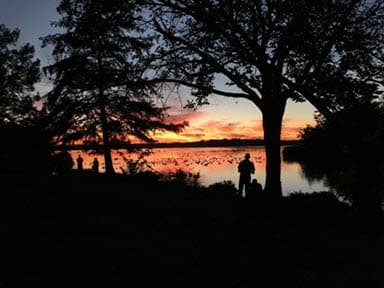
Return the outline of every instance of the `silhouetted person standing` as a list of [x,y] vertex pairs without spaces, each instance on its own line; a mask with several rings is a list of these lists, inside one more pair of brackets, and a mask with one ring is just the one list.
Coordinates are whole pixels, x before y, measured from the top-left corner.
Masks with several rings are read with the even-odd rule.
[[96,173],[100,172],[99,171],[99,162],[97,158],[95,157],[92,164],[92,171]]
[[249,187],[251,179],[251,174],[254,174],[255,170],[255,167],[253,163],[250,159],[250,154],[246,153],[244,159],[239,163],[238,168],[238,172],[240,173],[239,180],[239,189],[238,194],[239,192],[239,197],[242,197],[244,188],[246,189]]
[[79,154],[76,160],[77,162],[77,167],[79,171],[83,170],[83,159],[80,154]]

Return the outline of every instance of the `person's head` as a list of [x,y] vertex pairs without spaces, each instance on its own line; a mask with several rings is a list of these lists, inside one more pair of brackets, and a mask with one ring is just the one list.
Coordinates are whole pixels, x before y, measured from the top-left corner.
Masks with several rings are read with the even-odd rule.
[[248,153],[245,154],[245,159],[250,159],[250,154]]

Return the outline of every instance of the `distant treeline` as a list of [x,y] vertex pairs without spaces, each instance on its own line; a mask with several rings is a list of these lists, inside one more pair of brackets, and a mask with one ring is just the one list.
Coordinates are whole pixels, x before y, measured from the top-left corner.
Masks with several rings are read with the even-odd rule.
[[[160,143],[130,144],[114,146],[113,149],[129,149],[152,148],[161,148],[184,147],[223,147],[246,146],[262,146],[265,144],[263,139],[222,139],[220,140],[204,140],[192,142],[182,142]],[[60,150],[64,149],[69,150],[83,150],[94,149],[96,150],[100,147],[85,145],[66,145],[56,147]],[[299,143],[299,140],[282,140],[280,145],[294,145]]]

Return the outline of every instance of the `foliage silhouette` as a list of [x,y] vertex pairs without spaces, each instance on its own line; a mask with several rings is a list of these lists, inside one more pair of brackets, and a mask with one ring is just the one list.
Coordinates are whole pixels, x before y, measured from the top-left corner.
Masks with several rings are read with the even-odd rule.
[[50,139],[45,130],[34,126],[22,126],[14,124],[8,124],[0,127],[0,133],[1,137],[0,146],[0,173],[3,174],[15,173],[36,174],[45,174],[50,172],[51,163],[50,146]]
[[231,200],[232,201],[238,200],[238,191],[235,185],[232,181],[228,180],[223,180],[225,181],[218,182],[211,184],[206,188],[207,196],[208,197],[214,198],[214,200],[219,202]]
[[[355,209],[363,215],[381,214],[381,200],[384,189],[382,181],[384,164],[384,155],[382,149],[382,143],[384,143],[384,132],[383,128],[384,118],[382,102],[368,102],[336,112],[332,121],[319,117],[315,127],[307,127],[301,132],[302,144],[288,148],[283,153],[285,159],[300,161],[305,177],[317,179],[325,178],[329,186],[348,198],[352,202]],[[353,136],[345,137],[344,133],[340,133],[340,123],[344,123],[344,127],[348,125],[348,129],[355,132]]]
[[30,44],[20,45],[17,43],[20,32],[18,29],[10,30],[4,25],[0,23],[0,125],[14,124],[23,125],[29,125],[37,116],[38,112],[33,105],[38,96],[30,94],[35,90],[33,86],[40,78],[40,61],[34,58],[34,48]]
[[52,173],[55,174],[61,175],[66,174],[70,174],[72,171],[74,164],[74,162],[69,152],[67,151],[56,151],[52,153],[52,165],[51,163],[52,169]]

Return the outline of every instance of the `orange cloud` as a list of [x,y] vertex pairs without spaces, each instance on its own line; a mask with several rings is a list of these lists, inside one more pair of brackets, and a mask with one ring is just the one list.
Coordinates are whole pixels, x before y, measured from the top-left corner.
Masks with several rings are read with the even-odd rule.
[[170,114],[165,120],[166,123],[181,123],[185,121],[188,122],[190,122],[197,119],[206,117],[206,112],[197,111],[195,112],[185,112],[176,114],[171,112]]
[[235,138],[249,139],[262,138],[263,133],[261,124],[260,126],[258,121],[251,121],[243,123],[239,122],[226,122],[222,120],[220,121],[209,121],[203,124],[202,126],[205,131],[209,131],[209,134],[211,134],[213,139],[219,139],[228,138],[226,139]]
[[283,120],[282,135],[282,139],[289,140],[294,140],[298,139],[298,137],[300,130],[308,125],[314,125],[315,123],[314,119],[311,123],[308,123],[308,121],[299,120],[291,118],[288,118]]

